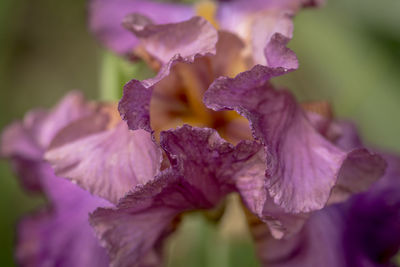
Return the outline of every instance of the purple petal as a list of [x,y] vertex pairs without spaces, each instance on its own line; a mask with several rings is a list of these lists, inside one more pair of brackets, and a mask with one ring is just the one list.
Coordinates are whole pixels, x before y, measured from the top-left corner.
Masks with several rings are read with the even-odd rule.
[[[356,195],[351,198],[345,203],[333,205],[315,213],[305,225],[301,232],[290,239],[282,240],[273,240],[268,234],[260,237],[257,241],[257,249],[264,266],[281,267],[302,266],[327,266],[331,267],[352,266],[369,266],[373,267],[384,266],[395,266],[391,260],[400,248],[400,161],[399,157],[385,156],[385,158],[390,158],[388,170],[391,170],[381,179],[389,182],[378,186],[374,185],[368,192]],[[258,232],[266,231],[266,227],[259,226]]]
[[142,0],[91,0],[89,6],[89,23],[90,29],[103,44],[110,49],[120,54],[125,54],[131,52],[138,43],[138,40],[127,30],[122,26],[123,18],[129,14],[136,13],[140,13],[150,18],[153,22],[158,24],[183,21],[193,16],[193,11],[191,7],[186,5],[162,3]]
[[[1,136],[1,149],[0,147],[1,156],[6,157],[13,157],[19,156],[23,157],[27,159],[35,159],[40,158],[42,154],[42,150],[39,144],[34,138],[35,132],[37,130],[32,127],[37,124],[38,121],[41,121],[44,116],[43,112],[30,112],[26,117],[24,122],[15,122],[8,126],[4,131]],[[32,121],[34,123],[28,123]]]
[[150,124],[150,103],[153,91],[153,87],[148,88],[144,87],[140,81],[136,80],[131,80],[124,86],[123,95],[122,99],[120,100],[118,108],[122,118],[127,122],[129,129],[133,130],[142,129],[152,133],[152,130]]
[[[1,136],[0,152],[1,156],[12,159],[15,170],[19,175],[22,183],[28,190],[32,189],[37,191],[41,186],[41,177],[36,176],[35,165],[42,160],[43,151],[48,147],[51,141],[59,130],[71,122],[82,117],[86,116],[92,112],[92,107],[87,103],[79,92],[72,92],[65,96],[51,111],[46,111],[39,109],[31,111],[24,117],[23,121],[19,121],[12,124],[5,129]],[[28,168],[32,168],[32,171],[28,171]]]
[[174,56],[179,55],[187,61],[193,62],[197,54],[215,54],[215,46],[217,42],[217,32],[209,22],[203,18],[199,17],[194,17],[190,19],[179,23],[163,24],[158,25],[150,24],[142,24],[137,25],[137,14],[133,14],[124,19],[124,26],[133,32],[147,51],[156,58],[163,64],[167,64]]
[[297,68],[298,65],[296,56],[290,49],[286,48],[286,45],[292,37],[293,27],[292,17],[301,5],[301,1],[232,1],[232,2],[220,4],[217,13],[217,17],[222,28],[235,33],[245,40],[249,52],[254,64],[260,64],[275,67]]
[[135,33],[139,36],[146,36],[141,39],[145,42],[145,47],[159,59],[165,63],[159,72],[156,77],[142,81],[132,80],[124,86],[124,94],[119,104],[119,110],[123,119],[127,121],[129,128],[133,130],[138,129],[143,129],[151,133],[149,109],[151,97],[154,86],[169,74],[172,67],[179,62],[186,63],[193,63],[196,58],[212,54],[215,54],[218,34],[211,24],[199,17],[195,17],[187,21],[175,24],[159,25],[150,25]]
[[36,136],[39,144],[43,148],[47,148],[50,143],[54,137],[58,132],[61,129],[71,122],[83,117],[90,115],[93,111],[93,106],[85,100],[83,96],[80,92],[74,91],[65,96],[57,106],[51,110],[46,117],[42,122]]
[[[281,90],[274,90],[268,82],[270,78],[285,72],[285,69],[273,69],[261,66],[256,66],[251,70],[240,74],[233,79],[222,77],[214,82],[204,96],[204,101],[208,107],[214,110],[234,110],[248,119],[255,139],[261,141],[265,147],[266,159],[266,176],[264,180],[265,190],[261,199],[245,199],[248,205],[252,202],[265,202],[262,214],[261,209],[253,210],[260,218],[268,218],[270,206],[267,200],[269,195],[273,200],[274,204],[278,206],[286,213],[305,213],[320,209],[325,206],[338,179],[341,181],[357,173],[367,174],[371,176],[363,179],[364,185],[376,180],[385,168],[385,164],[378,156],[372,155],[367,150],[358,150],[348,153],[340,149],[327,140],[315,130],[300,107],[289,92]],[[351,183],[352,188],[345,188],[350,191],[362,189]],[[354,179],[358,178],[362,175],[357,175]],[[260,187],[263,182],[259,181]],[[342,182],[341,187],[346,185]],[[256,205],[262,207],[260,203]]]
[[375,182],[384,175],[387,164],[383,158],[376,154],[370,153],[365,149],[355,149],[347,154],[347,158],[343,161],[338,178],[329,198],[329,203],[341,202],[347,199],[352,194],[365,191]]
[[112,266],[134,266],[161,241],[170,230],[171,224],[177,215],[185,211],[211,208],[218,204],[225,195],[235,190],[234,176],[239,174],[260,148],[256,143],[244,142],[235,147],[221,139],[214,130],[195,128],[186,125],[177,129],[161,133],[161,144],[171,162],[171,168],[163,171],[153,181],[138,187],[121,200],[116,209],[98,209],[91,215],[91,222],[99,236],[104,241],[112,259]]
[[66,96],[56,107],[49,111],[34,111],[25,116],[24,121],[15,123],[4,131],[2,138],[1,150],[3,155],[9,157],[22,181],[28,188],[43,191],[49,201],[49,210],[45,212],[30,217],[23,220],[18,229],[17,259],[22,266],[108,266],[108,258],[104,249],[100,247],[89,226],[88,219],[88,213],[99,206],[110,206],[107,201],[94,197],[74,184],[64,179],[55,176],[53,171],[49,165],[43,161],[43,153],[60,130],[75,121],[88,116],[94,111],[94,106],[85,101],[80,93],[74,92]]
[[57,201],[61,200],[63,205],[57,205],[56,209],[42,212],[26,218],[21,221],[18,227],[18,235],[16,256],[17,260],[21,266],[58,266],[62,267],[73,266],[108,266],[109,261],[105,249],[101,247],[93,232],[88,222],[88,213],[99,206],[108,206],[108,202],[93,197],[85,191],[63,179],[54,176],[48,177],[49,183],[51,180],[53,187],[55,182],[60,184],[58,193],[68,197],[68,205],[59,195]]
[[275,33],[271,38],[264,50],[265,56],[267,61],[267,65],[274,68],[281,67],[289,69],[298,69],[298,61],[296,56],[294,52],[288,48],[286,46],[291,39],[279,33]]
[[[114,127],[110,129],[106,129],[100,132],[89,134],[68,142],[60,146],[50,148],[45,157],[51,164],[54,168],[57,175],[61,177],[67,178],[76,183],[93,194],[105,198],[114,203],[115,203],[136,185],[143,184],[152,179],[158,173],[162,158],[161,151],[152,140],[150,134],[142,130],[136,131],[130,131],[125,123],[121,121]],[[83,120],[72,129],[76,132],[85,125],[90,128],[94,125],[96,120],[87,121]],[[59,133],[62,135],[63,131]]]
[[335,140],[335,144],[341,148],[346,150],[350,150],[356,148],[362,147],[363,146],[356,126],[351,122],[347,121],[341,121],[343,120],[336,122],[333,123],[335,127],[339,129],[340,134],[339,139]]

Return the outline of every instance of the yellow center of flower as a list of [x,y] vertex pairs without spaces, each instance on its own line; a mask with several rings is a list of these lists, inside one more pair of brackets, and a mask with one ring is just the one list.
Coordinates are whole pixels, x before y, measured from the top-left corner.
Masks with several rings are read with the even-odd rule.
[[221,136],[232,143],[236,143],[241,140],[246,139],[251,139],[251,135],[248,124],[248,121],[233,111],[214,112],[206,107],[203,102],[203,97],[204,93],[215,78],[215,75],[209,67],[209,58],[205,57],[197,60],[194,64],[185,64],[181,63],[176,65],[170,75],[156,86],[150,106],[151,126],[155,130],[156,138],[161,131],[177,127],[184,124],[200,127],[209,127],[217,130]]
[[216,21],[215,16],[217,8],[216,4],[214,2],[206,0],[196,3],[195,7],[197,15],[202,17],[209,21],[217,30],[219,27],[217,20]]

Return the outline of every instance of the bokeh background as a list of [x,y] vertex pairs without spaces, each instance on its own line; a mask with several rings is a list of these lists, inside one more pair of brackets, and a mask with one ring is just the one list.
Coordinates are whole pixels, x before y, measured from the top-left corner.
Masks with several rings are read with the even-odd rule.
[[[311,9],[302,11],[295,19],[295,29],[294,38],[289,46],[298,54],[300,69],[275,82],[288,87],[302,100],[329,100],[333,105],[336,116],[349,118],[357,123],[364,141],[369,145],[400,153],[400,0],[331,0],[320,10]],[[61,1],[47,0],[0,0],[0,130],[14,120],[22,118],[25,112],[35,107],[50,107],[70,89],[81,89],[89,99],[98,99],[101,89],[109,83],[121,87],[128,77],[110,78],[106,74],[112,67],[105,68],[104,62],[109,62],[108,66],[118,66],[134,73],[137,69],[106,53],[96,42],[87,30],[86,19],[86,2],[82,0]],[[197,214],[193,214],[184,220],[184,226],[171,243],[173,257],[169,260],[169,266],[212,267],[257,266],[250,241],[246,235],[231,235],[221,232],[218,227],[206,221]],[[15,224],[22,215],[34,210],[45,201],[41,198],[28,195],[22,191],[8,163],[1,159],[0,164],[0,266],[13,266],[13,248],[15,237]],[[139,77],[143,74],[139,73],[129,78]]]

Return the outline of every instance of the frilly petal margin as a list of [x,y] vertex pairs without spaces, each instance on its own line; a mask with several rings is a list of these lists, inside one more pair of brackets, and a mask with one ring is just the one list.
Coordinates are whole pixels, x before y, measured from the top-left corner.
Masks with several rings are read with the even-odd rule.
[[100,41],[100,42],[113,51],[119,54],[126,54],[132,52],[138,41],[131,33],[122,26],[122,22],[126,15],[134,13],[139,13],[148,17],[155,23],[165,23],[178,22],[189,19],[194,15],[194,11],[189,5],[161,3],[160,2],[144,0],[89,0],[89,28]]
[[[334,187],[342,175],[344,179],[350,177],[357,171],[370,177],[362,177],[366,184],[377,179],[382,175],[385,168],[385,163],[379,156],[370,154],[367,150],[357,150],[346,152],[337,147],[327,140],[316,131],[308,120],[304,112],[289,92],[283,90],[275,91],[268,82],[271,78],[289,71],[280,67],[274,69],[258,65],[251,70],[240,74],[232,79],[224,77],[219,78],[213,83],[205,94],[204,99],[206,106],[214,110],[234,110],[248,119],[255,139],[260,141],[265,147],[266,165],[265,164],[264,192],[261,199],[244,197],[245,201],[251,209],[253,202],[262,202],[257,204],[260,208],[252,211],[263,220],[270,220],[268,196],[272,198],[274,204],[285,213],[294,214],[306,213],[323,208],[327,203]],[[346,164],[346,160],[354,161],[358,164]],[[349,170],[346,166],[348,165],[355,169]],[[375,171],[369,172],[362,168]]]
[[260,149],[260,145],[253,142],[242,142],[235,147],[220,138],[215,130],[196,128],[185,125],[176,130],[172,130],[161,133],[161,144],[171,162],[171,167],[163,171],[152,181],[142,186],[138,186],[119,202],[116,208],[109,209],[99,208],[91,216],[91,223],[100,238],[104,243],[109,252],[111,259],[111,266],[139,266],[142,259],[150,252],[160,245],[163,237],[170,232],[174,220],[180,213],[191,210],[208,209],[218,204],[225,195],[235,190],[234,176],[247,174],[245,169]]
[[145,47],[154,56],[161,60],[164,64],[156,77],[142,81],[132,80],[124,86],[124,92],[118,108],[122,118],[127,121],[130,130],[143,129],[151,133],[149,110],[152,92],[155,85],[164,78],[169,75],[170,69],[176,64],[180,62],[185,63],[192,63],[198,57],[215,54],[216,50],[216,44],[218,40],[218,34],[214,27],[204,19],[200,17],[195,17],[187,21],[181,23],[162,25],[152,25],[146,26],[139,31],[135,25],[130,26],[139,37],[144,41]]
[[[161,151],[152,140],[150,134],[142,130],[134,131],[130,131],[125,122],[120,121],[114,127],[97,132],[84,135],[74,140],[63,140],[64,144],[53,146],[46,152],[45,158],[54,168],[56,175],[69,179],[93,194],[105,198],[114,204],[136,185],[145,183],[152,179],[159,171],[162,159]],[[87,127],[91,129],[96,127],[96,119],[91,116],[90,120],[82,120],[75,123],[72,129],[65,128],[58,136],[68,136],[68,133],[82,131],[83,128]],[[57,136],[53,142],[57,143]]]

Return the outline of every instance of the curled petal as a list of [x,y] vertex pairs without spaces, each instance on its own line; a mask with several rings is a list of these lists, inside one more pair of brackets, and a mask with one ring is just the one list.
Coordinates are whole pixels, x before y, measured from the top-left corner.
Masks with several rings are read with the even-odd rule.
[[[233,79],[222,77],[216,80],[205,94],[204,99],[206,105],[214,110],[234,110],[248,119],[255,139],[261,141],[265,147],[266,168],[264,183],[265,189],[264,193],[271,197],[275,205],[279,206],[285,213],[306,213],[324,208],[339,177],[348,173],[354,174],[356,170],[365,174],[364,169],[369,164],[373,172],[368,173],[371,177],[363,179],[364,185],[376,180],[386,167],[382,160],[377,160],[378,156],[371,155],[368,151],[362,150],[349,153],[343,151],[327,140],[316,131],[308,120],[302,109],[298,106],[293,97],[289,92],[281,90],[274,90],[268,82],[270,78],[285,72],[287,69],[273,69],[261,66],[256,66],[251,70],[240,74]],[[261,213],[257,213],[261,218],[268,216],[268,212]],[[357,162],[357,164],[346,164],[347,160]],[[268,197],[264,196],[261,201],[265,201]],[[264,208],[268,207],[268,202],[266,202]],[[355,169],[349,170],[348,165]]]
[[126,54],[132,51],[134,47],[138,44],[138,40],[127,30],[123,27],[122,23],[125,17],[126,16],[133,13],[142,13],[155,23],[166,23],[183,21],[192,17],[194,13],[191,7],[186,5],[172,4],[148,1],[146,0],[91,0],[89,4],[89,25],[90,29],[95,35],[105,46],[119,54]]
[[238,175],[246,164],[261,149],[256,143],[244,142],[235,147],[221,139],[214,130],[195,128],[186,125],[177,129],[161,133],[161,145],[165,150],[171,162],[171,167],[163,171],[152,181],[142,186],[137,187],[118,203],[117,207],[113,209],[98,209],[91,216],[91,222],[97,233],[104,242],[110,254],[113,266],[140,266],[141,259],[158,246],[164,236],[170,232],[174,218],[180,213],[185,211],[211,208],[218,204],[225,195],[235,190],[235,185],[233,176]]

